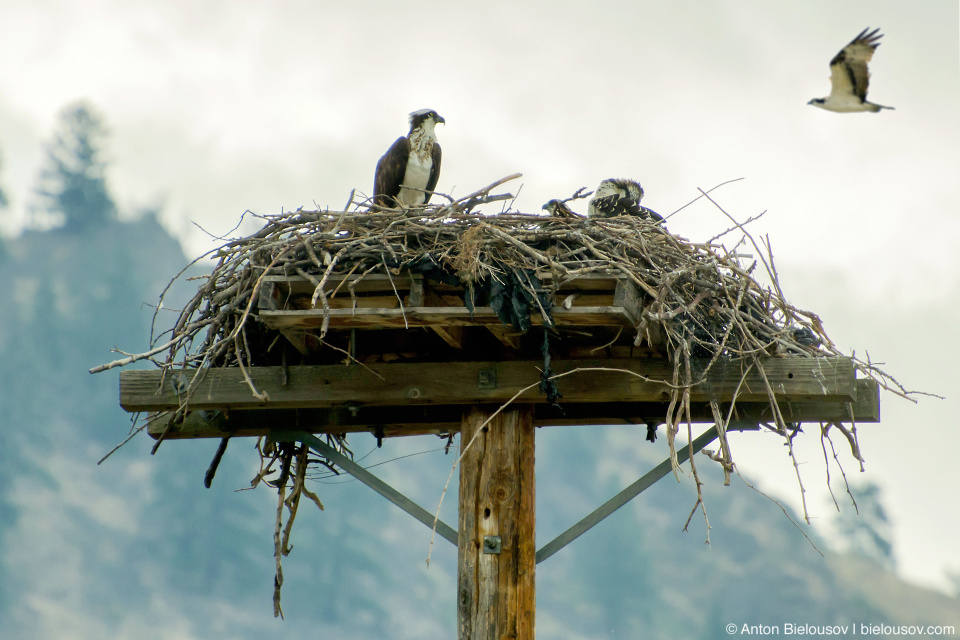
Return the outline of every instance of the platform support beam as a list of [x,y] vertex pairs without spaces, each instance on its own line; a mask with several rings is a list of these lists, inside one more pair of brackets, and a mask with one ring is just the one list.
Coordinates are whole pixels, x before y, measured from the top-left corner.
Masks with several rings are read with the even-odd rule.
[[451,527],[431,513],[402,494],[394,488],[378,478],[348,457],[332,447],[313,434],[302,431],[272,431],[269,437],[272,442],[287,442],[298,441],[308,446],[316,453],[324,457],[328,462],[341,468],[422,523],[434,530],[439,535],[453,544],[458,544],[457,532]]
[[[656,467],[626,488],[547,544],[536,553],[536,560],[538,564],[550,557],[598,524],[669,473],[673,469],[671,459],[667,458]],[[689,444],[677,450],[677,464],[682,464],[718,437],[718,432],[715,424]]]
[[520,405],[494,414],[495,407],[471,407],[465,412],[461,427],[461,450],[463,455],[460,467],[458,567],[458,636],[460,640],[501,639],[533,640],[535,613],[535,498],[533,409],[531,405]]

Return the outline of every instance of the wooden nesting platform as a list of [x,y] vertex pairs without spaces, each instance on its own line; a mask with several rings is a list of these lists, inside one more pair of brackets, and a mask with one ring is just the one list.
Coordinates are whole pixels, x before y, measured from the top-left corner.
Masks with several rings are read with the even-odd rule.
[[[320,329],[326,320],[330,329],[404,329],[428,327],[455,349],[464,349],[463,327],[484,327],[511,350],[519,349],[516,333],[505,327],[491,306],[467,307],[464,298],[467,293],[463,287],[425,281],[421,275],[405,273],[398,276],[371,274],[360,279],[349,276],[335,276],[328,279],[327,288],[330,293],[326,309],[312,299],[316,284],[302,277],[266,276],[260,291],[259,318],[266,328],[281,331],[300,352],[308,351],[302,333]],[[551,317],[556,327],[635,327],[638,323],[639,293],[633,284],[622,278],[590,274],[556,286]],[[545,316],[535,310],[531,315],[532,324],[542,326]]]
[[[530,315],[533,328],[525,332],[504,325],[487,301],[478,300],[471,311],[465,304],[465,288],[428,281],[415,274],[370,274],[364,277],[334,276],[324,283],[325,296],[313,301],[316,283],[301,277],[266,276],[260,288],[257,312],[261,358],[246,367],[215,367],[198,374],[197,370],[131,370],[120,373],[121,406],[128,411],[154,414],[150,430],[155,437],[166,429],[166,438],[185,438],[265,435],[276,429],[294,429],[318,433],[372,432],[384,436],[454,433],[460,429],[463,413],[471,405],[499,406],[509,401],[533,404],[536,426],[629,423],[662,423],[670,400],[674,366],[658,352],[657,345],[634,345],[644,297],[628,279],[594,274],[566,282],[544,283],[553,293],[549,341],[552,373],[561,394],[558,410],[537,387],[543,370],[544,314],[534,307]],[[856,378],[854,364],[848,357],[767,356],[752,364],[744,360],[717,360],[702,381],[690,390],[691,413],[694,421],[713,422],[710,401],[717,401],[725,413],[736,396],[733,429],[772,421],[771,392],[786,422],[879,422],[879,390],[876,381]],[[185,418],[168,427],[170,415],[185,406]],[[694,371],[707,364],[693,362]],[[262,396],[252,394],[250,383]]]

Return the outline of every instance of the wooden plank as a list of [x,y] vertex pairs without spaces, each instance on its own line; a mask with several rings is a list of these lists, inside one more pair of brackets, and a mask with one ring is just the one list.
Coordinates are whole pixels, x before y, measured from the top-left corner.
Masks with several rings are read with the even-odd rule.
[[[280,309],[278,299],[280,294],[274,282],[265,282],[260,289],[259,308],[266,310],[276,310]],[[306,354],[308,351],[305,332],[299,331],[281,331],[282,335],[286,338],[288,342],[302,354]]]
[[605,292],[594,294],[577,292],[567,295],[559,295],[555,305],[565,309],[576,307],[592,307],[615,306],[623,306],[613,304],[613,296]]
[[[634,402],[577,404],[565,403],[565,398],[560,400],[565,413],[560,415],[548,405],[537,403],[535,419],[537,426],[570,426],[631,423],[643,424],[645,419],[662,420],[666,412],[667,403],[647,402]],[[880,423],[879,387],[874,380],[856,380],[857,399],[852,402],[834,400],[790,401],[782,397],[778,399],[778,407],[785,421],[810,423],[829,422],[850,423],[851,408],[857,423]],[[773,412],[768,400],[753,401],[737,400],[735,418],[745,422],[770,423],[774,421]],[[709,402],[691,402],[691,417],[693,422],[704,423],[713,421]],[[721,402],[721,408],[725,414],[729,407],[729,402]]]
[[[330,329],[346,328],[379,329],[433,326],[478,326],[503,325],[492,307],[476,307],[472,313],[464,306],[454,307],[416,307],[389,309],[380,308],[330,309]],[[557,326],[635,326],[631,313],[618,306],[577,306],[567,309],[561,306],[553,308],[550,315]],[[316,329],[321,327],[326,311],[322,309],[280,310],[260,309],[258,316],[267,328],[279,330],[302,329]],[[536,326],[543,325],[543,317],[538,313],[531,313],[531,323]]]
[[279,308],[276,300],[279,295],[276,284],[271,278],[265,278],[261,286],[258,301],[258,307],[262,309],[275,309]]
[[328,305],[330,309],[344,310],[343,309],[351,310],[355,308],[360,309],[400,309],[400,299],[393,295],[385,296],[368,296],[352,298],[338,296],[334,298],[328,299]]
[[[418,406],[378,407],[374,406],[303,409],[266,409],[222,411],[192,411],[164,437],[171,438],[213,438],[269,435],[274,429],[301,429],[313,433],[336,433],[379,432],[388,437],[456,433],[460,427],[462,405],[416,405]],[[668,407],[665,403],[620,402],[616,403],[563,404],[563,415],[547,404],[534,405],[534,422],[536,426],[588,426],[629,423],[644,426],[646,420],[662,420]],[[871,380],[857,380],[857,399],[854,403],[820,401],[781,403],[780,410],[788,422],[850,422],[850,407],[858,424],[880,422],[878,384]],[[772,412],[768,402],[737,402],[736,418],[743,422],[772,422]],[[166,429],[171,413],[151,414],[148,431],[155,439]],[[700,423],[713,421],[712,413],[708,403],[691,404],[692,421]]]
[[634,283],[626,279],[620,279],[617,283],[613,302],[614,306],[621,307],[629,314],[635,325],[639,325],[641,296]]
[[563,279],[567,276],[560,275],[556,279],[551,271],[537,274],[545,288],[554,289],[560,292],[583,291],[606,291],[612,293],[615,289],[618,281],[624,279],[622,275],[616,274],[607,274],[595,273],[583,274],[571,279]]
[[[398,275],[387,276],[383,273],[372,273],[361,277],[357,275],[331,275],[327,280],[325,291],[330,294],[339,286],[341,292],[346,292],[352,282],[355,293],[362,293],[392,290],[392,285],[402,290],[411,286],[411,282],[424,282],[422,275],[405,272]],[[537,275],[546,288],[566,292],[578,290],[615,292],[618,282],[625,280],[622,275],[593,273],[583,274],[571,279],[564,280],[562,275],[557,282],[549,271]],[[316,286],[311,281],[298,275],[269,275],[264,277],[264,283],[274,283],[295,295],[312,295]],[[438,291],[446,291],[463,290],[463,287],[457,287],[434,281],[428,281],[429,286]]]
[[[462,300],[455,296],[439,295],[431,288],[420,285],[419,290],[415,289],[411,291],[411,300],[419,300],[419,304],[423,306],[451,306],[458,307],[463,306]],[[464,349],[463,340],[464,331],[462,326],[432,325],[430,328],[449,345],[460,350]]]
[[[463,405],[445,405],[441,407],[368,407],[356,413],[346,408],[326,409],[270,409],[227,411],[191,411],[164,436],[169,439],[217,438],[226,437],[261,437],[279,429],[293,429],[316,433],[348,434],[361,432],[382,433],[384,437],[427,435],[444,435],[457,433],[460,427],[460,415]],[[156,439],[165,431],[173,415],[172,411],[149,413],[148,433]]]
[[522,334],[512,327],[508,327],[501,325],[487,324],[487,330],[503,344],[514,351],[520,351],[521,347],[520,338]]
[[[373,274],[368,274],[362,277],[355,275],[348,276],[340,275],[331,275],[325,283],[324,292],[329,296],[340,287],[336,297],[343,296],[349,299],[350,295],[351,283],[354,293],[361,294],[374,292],[393,292],[394,285],[399,291],[405,291],[411,288],[414,282],[422,282],[422,277],[417,274],[404,273],[399,275]],[[305,295],[312,296],[315,290],[315,284],[300,276],[287,276],[278,275],[264,277],[264,283],[272,283],[278,285],[283,291],[293,295]]]
[[[471,408],[464,416],[461,439],[464,452],[461,462],[460,521],[458,551],[458,622],[459,638],[512,638],[532,640],[534,636],[535,578],[535,538],[534,431],[531,406],[527,405],[492,416],[493,408]],[[485,552],[484,539],[490,536],[499,537],[500,553]]]
[[[266,403],[254,397],[238,367],[212,368],[194,378],[195,371],[169,372],[164,379],[159,370],[132,370],[120,372],[120,405],[129,412],[172,410],[186,400],[185,390],[192,384],[195,388],[188,401],[191,409],[313,408],[355,406],[397,406],[442,404],[503,403],[528,386],[517,398],[522,401],[539,403],[546,402],[538,388],[541,361],[503,361],[499,362],[383,363],[360,366],[330,365],[289,367],[286,381],[282,367],[251,367],[246,370],[258,391],[268,396]],[[673,369],[668,361],[654,359],[617,359],[553,360],[555,374],[569,373],[556,380],[563,394],[563,403],[668,402]],[[766,379],[779,402],[850,401],[857,399],[853,365],[849,358],[770,357],[762,361]],[[739,387],[738,399],[744,402],[765,402],[769,398],[765,381],[755,367],[743,372],[743,363],[717,361],[704,381],[691,389],[691,401],[730,400]],[[496,385],[480,385],[494,371]]]
[[[479,307],[471,312],[464,306],[461,295],[444,295],[440,292],[463,292],[435,283],[425,286],[422,276],[407,274],[394,276],[371,274],[359,279],[355,276],[330,276],[324,289],[329,296],[336,290],[337,295],[328,299],[328,311],[308,304],[316,285],[301,277],[267,276],[262,289],[259,318],[266,326],[289,334],[291,330],[312,330],[320,327],[329,314],[329,329],[360,328],[364,329],[403,328],[428,326],[450,344],[458,348],[460,330],[449,328],[473,325],[489,326],[499,339],[505,336],[499,319],[490,307]],[[602,274],[591,274],[558,285],[552,317],[557,326],[635,326],[638,321],[638,295],[634,286],[621,278]],[[538,313],[530,313],[533,325],[543,325],[543,319]],[[406,296],[401,309],[397,293]],[[560,304],[569,296],[572,304]],[[350,286],[357,295],[350,296]],[[504,343],[512,347],[509,339]]]
[[464,348],[463,339],[463,327],[457,326],[446,327],[441,325],[431,325],[430,329],[440,337],[445,342],[453,348],[461,350]]

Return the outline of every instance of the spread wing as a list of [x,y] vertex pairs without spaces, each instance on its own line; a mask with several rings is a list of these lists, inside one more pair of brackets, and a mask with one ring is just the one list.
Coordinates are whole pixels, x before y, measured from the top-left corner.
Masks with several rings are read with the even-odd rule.
[[379,206],[392,207],[397,206],[396,198],[399,194],[410,150],[409,141],[406,137],[399,137],[378,162],[375,173],[374,188],[374,204]]
[[879,45],[878,41],[883,36],[878,34],[879,29],[868,32],[869,27],[862,32],[833,58],[830,63],[831,73],[831,95],[853,94],[865,101],[868,88],[869,78],[868,64]]
[[432,153],[432,166],[428,181],[426,185],[426,192],[424,202],[424,206],[428,204],[438,181],[440,172],[442,154],[440,145],[434,141]]

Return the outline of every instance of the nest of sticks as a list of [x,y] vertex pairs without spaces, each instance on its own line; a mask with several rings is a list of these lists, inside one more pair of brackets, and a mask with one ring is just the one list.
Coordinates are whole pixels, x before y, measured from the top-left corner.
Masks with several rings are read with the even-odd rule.
[[[817,357],[843,355],[831,341],[816,314],[791,306],[781,290],[768,239],[757,242],[742,224],[713,202],[729,221],[729,228],[704,242],[692,242],[669,232],[669,225],[629,216],[610,218],[564,218],[518,213],[510,209],[511,194],[492,194],[514,174],[460,199],[413,210],[377,209],[350,201],[343,211],[296,211],[264,218],[264,227],[250,235],[229,240],[197,261],[213,258],[216,264],[168,330],[152,336],[152,349],[97,367],[97,371],[148,359],[165,371],[192,369],[199,373],[212,366],[247,367],[261,363],[275,342],[264,342],[257,327],[257,301],[262,282],[267,275],[298,275],[313,284],[312,307],[329,311],[331,298],[347,293],[327,284],[333,276],[398,275],[408,270],[462,285],[467,306],[476,292],[493,283],[512,282],[524,313],[542,315],[544,325],[550,327],[550,305],[542,282],[558,283],[592,273],[628,278],[644,296],[639,320],[632,344],[655,345],[673,365],[672,394],[664,421],[671,455],[677,466],[675,438],[684,422],[689,430],[689,390],[704,378],[718,359],[735,359],[762,368],[761,358],[778,354]],[[280,491],[277,524],[277,613],[279,609],[280,555],[290,551],[286,539],[301,494],[323,505],[303,487],[308,465],[322,461],[308,458],[306,448],[263,443],[261,447],[261,468],[253,483],[264,481]],[[911,393],[872,363],[853,357],[856,370],[904,398]],[[715,407],[720,449],[709,455],[723,466],[727,481],[734,467],[724,427],[730,417]],[[774,420],[764,427],[783,436],[793,456],[793,439],[800,431],[799,425],[785,422],[774,405]],[[844,435],[856,460],[862,462],[854,425],[820,425],[823,436],[833,427]],[[701,483],[691,457],[698,498],[690,517],[702,505]],[[345,436],[328,436],[330,443],[348,452]],[[314,336],[325,347],[328,328],[326,322]],[[280,532],[282,505],[290,511],[287,527]],[[251,394],[267,401],[247,375]],[[493,214],[481,208],[494,202],[499,210]]]

